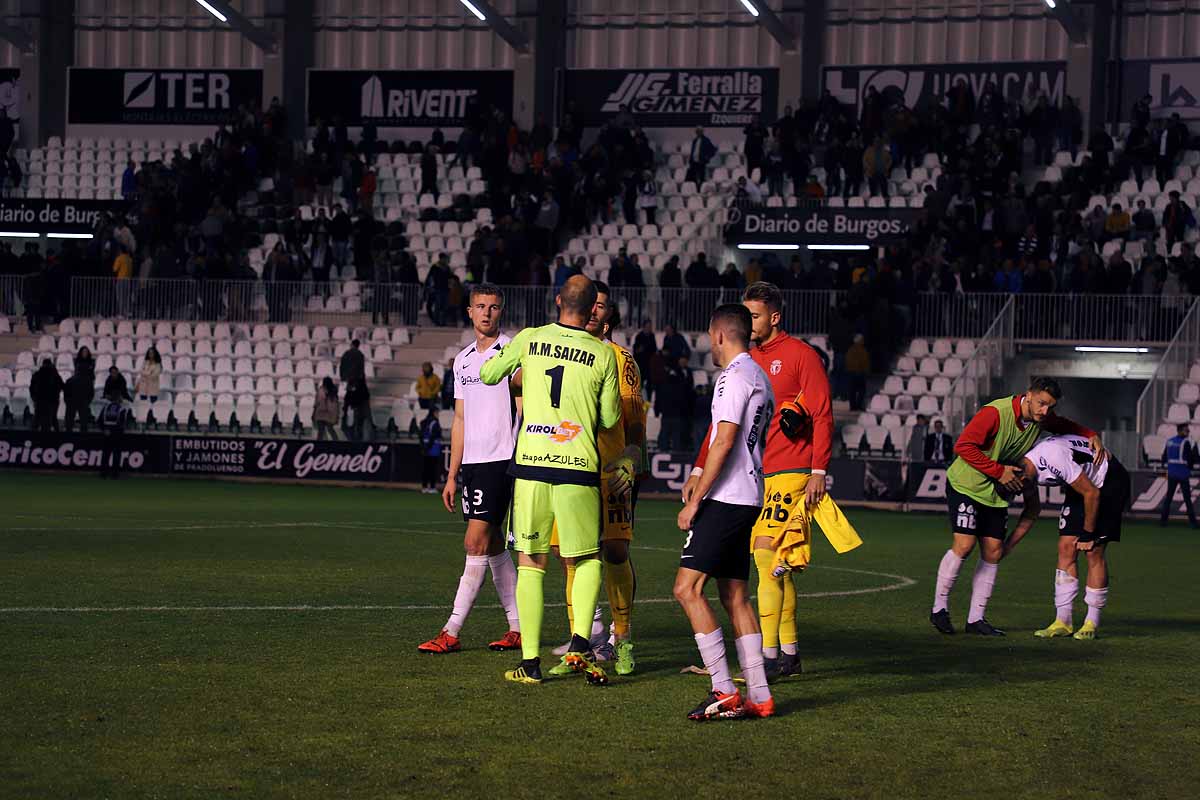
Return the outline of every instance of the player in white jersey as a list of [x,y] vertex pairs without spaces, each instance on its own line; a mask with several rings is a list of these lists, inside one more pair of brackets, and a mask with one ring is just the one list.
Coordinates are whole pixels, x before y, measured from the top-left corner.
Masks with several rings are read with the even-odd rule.
[[[763,503],[762,452],[775,405],[770,381],[750,356],[751,314],[742,304],[725,304],[714,310],[709,327],[714,363],[724,368],[713,387],[712,420],[706,465],[697,486],[676,520],[681,531],[687,532],[673,591],[692,625],[698,648],[712,680],[712,691],[687,717],[696,721],[745,717],[765,717],[774,714],[774,703],[767,685],[758,616],[749,599],[750,537]],[[750,697],[744,699],[733,685],[719,622],[703,591],[709,578],[716,578],[720,599],[733,624],[737,653]]]
[[417,648],[422,652],[440,654],[460,651],[459,636],[489,569],[508,619],[509,631],[488,646],[497,651],[520,649],[521,639],[515,599],[516,569],[506,548],[503,527],[512,496],[513,479],[505,473],[515,448],[518,407],[507,378],[490,387],[480,380],[480,367],[511,340],[498,332],[504,303],[502,291],[492,284],[476,284],[470,291],[468,314],[474,327],[475,340],[456,355],[453,366],[455,417],[451,435],[451,460],[442,498],[447,511],[454,513],[455,497],[461,472],[461,507],[467,527],[465,538],[466,564],[458,586],[451,615],[440,634]]
[[[1035,633],[1039,638],[1050,638],[1072,635],[1079,640],[1094,639],[1108,595],[1107,545],[1120,539],[1122,516],[1129,506],[1131,483],[1129,473],[1111,454],[1097,462],[1087,440],[1081,437],[1059,435],[1043,438],[1024,456],[1022,463],[1026,479],[1043,486],[1062,486],[1067,496],[1059,517],[1060,533],[1054,591],[1057,618],[1050,626]],[[1078,631],[1073,631],[1073,603],[1078,592],[1078,551],[1086,552],[1088,567],[1085,601],[1088,608],[1086,620]]]

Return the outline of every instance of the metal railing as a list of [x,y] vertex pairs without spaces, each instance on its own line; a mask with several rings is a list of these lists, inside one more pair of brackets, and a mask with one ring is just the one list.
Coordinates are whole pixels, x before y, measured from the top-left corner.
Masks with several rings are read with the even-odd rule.
[[[69,311],[74,317],[121,317],[132,319],[220,320],[242,322],[269,321],[326,324],[463,324],[465,302],[454,302],[449,295],[437,297],[418,284],[380,284],[367,281],[291,282],[150,279],[72,278]],[[956,338],[982,338],[1011,303],[1013,337],[1020,342],[1142,342],[1165,345],[1177,330],[1192,300],[1189,296],[968,293],[925,293],[917,295],[914,306],[892,305],[897,337]],[[612,293],[626,328],[635,328],[648,319],[658,331],[669,323],[682,330],[706,330],[711,311],[720,303],[739,302],[742,290],[613,286]],[[828,334],[832,310],[842,301],[869,315],[874,296],[858,292],[784,290],[784,326],[795,333]],[[506,324],[516,326],[542,325],[556,317],[555,292],[551,286],[506,286]],[[0,277],[0,307],[15,315],[24,297],[24,277]],[[465,289],[457,296],[465,301]]]
[[1187,381],[1192,365],[1200,355],[1200,299],[1191,302],[1175,334],[1139,398],[1137,405],[1137,430],[1139,438],[1156,432],[1158,424],[1164,420],[1170,405],[1174,403],[1180,386]]
[[282,282],[180,279],[138,279],[84,278],[78,277],[71,280],[70,312],[72,317],[87,318],[163,319],[244,322],[287,322],[334,325],[359,323],[369,318],[379,324],[417,324],[422,294],[420,286],[413,284],[379,284],[351,281],[314,282],[310,281]]
[[1170,341],[1192,300],[1187,296],[1139,295],[1016,294],[1015,337],[1018,341],[1050,343],[1087,341],[1094,342],[1125,342],[1164,343]]
[[976,412],[981,404],[981,398],[991,399],[993,395],[992,380],[1002,377],[1005,361],[1014,355],[1014,330],[1017,304],[1013,295],[999,310],[990,325],[977,343],[975,351],[964,363],[962,374],[952,383],[944,407],[948,430],[956,434],[962,430],[968,418]]
[[27,276],[19,275],[0,275],[0,316],[21,316],[25,314],[27,302],[31,299],[27,295]]

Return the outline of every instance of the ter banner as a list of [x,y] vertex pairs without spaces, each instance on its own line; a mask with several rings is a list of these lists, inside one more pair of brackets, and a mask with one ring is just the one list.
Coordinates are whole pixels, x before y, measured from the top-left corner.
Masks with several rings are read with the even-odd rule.
[[859,110],[869,89],[873,88],[894,100],[900,100],[912,110],[930,101],[941,102],[945,94],[961,78],[967,81],[977,99],[990,81],[994,82],[1006,98],[1019,99],[1024,95],[1027,85],[1046,93],[1052,106],[1060,106],[1065,95],[1066,61],[1041,61],[1037,62],[991,62],[927,65],[893,65],[824,67],[823,86],[838,100]]
[[[98,434],[74,434],[40,433],[4,429],[0,434],[0,469],[31,469],[80,472],[101,470],[102,436]],[[143,474],[165,474],[169,465],[169,441],[166,437],[130,434],[121,438],[121,471]]]
[[730,244],[751,243],[774,244],[859,244],[884,245],[903,239],[922,213],[920,209],[882,208],[837,208],[824,205],[799,207],[730,209],[726,226],[726,242]]
[[114,213],[123,209],[125,204],[120,201],[109,201],[0,197],[0,228],[12,231],[48,233],[82,233],[92,231],[101,214],[105,212]]
[[177,436],[171,438],[170,470],[174,474],[200,474],[218,476],[257,477],[309,480],[334,480],[364,482],[388,482],[393,480],[392,444],[372,442],[342,442],[200,436]]
[[767,123],[776,119],[779,76],[778,69],[728,69],[660,70],[568,70],[564,72],[563,95],[566,100],[565,109],[584,127],[598,127],[614,117],[624,106],[628,106],[638,124],[644,128],[743,127],[761,116]]
[[263,72],[256,69],[202,69],[157,70],[69,68],[68,124],[121,125],[216,125],[224,121],[241,106],[262,107]]
[[307,123],[314,126],[319,119],[329,123],[337,116],[350,127],[371,123],[379,127],[461,127],[480,107],[493,106],[510,117],[513,111],[514,75],[512,71],[357,71],[310,69],[308,73],[307,100]]
[[1120,120],[1129,121],[1133,104],[1148,93],[1151,97],[1151,116],[1156,117],[1169,117],[1177,112],[1184,121],[1200,120],[1200,59],[1180,59],[1176,60],[1128,61],[1123,63],[1121,77],[1121,97]]

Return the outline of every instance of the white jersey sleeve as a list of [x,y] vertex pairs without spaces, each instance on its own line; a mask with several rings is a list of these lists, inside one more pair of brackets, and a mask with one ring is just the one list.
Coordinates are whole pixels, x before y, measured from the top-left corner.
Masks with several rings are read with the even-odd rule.
[[715,440],[720,421],[739,425],[737,440],[727,456],[720,474],[706,495],[707,499],[734,505],[761,506],[763,498],[763,482],[762,459],[766,435],[774,409],[773,394],[766,376],[748,354],[744,353],[735,358],[719,376],[714,386],[711,406],[712,420],[709,444]]
[[1093,463],[1093,455],[1087,441],[1081,437],[1056,435],[1043,438],[1025,455],[1034,466],[1037,474],[1037,484],[1045,486],[1060,486],[1073,484],[1082,474],[1086,476],[1093,485],[1102,488],[1107,471],[1107,460],[1098,466]]

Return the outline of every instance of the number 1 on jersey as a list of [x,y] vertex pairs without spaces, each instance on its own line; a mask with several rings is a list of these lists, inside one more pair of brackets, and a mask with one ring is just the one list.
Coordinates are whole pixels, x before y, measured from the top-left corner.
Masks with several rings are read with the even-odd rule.
[[551,381],[550,394],[551,405],[556,409],[560,407],[563,377],[565,369],[565,365],[560,365],[545,371],[545,374],[550,377]]

